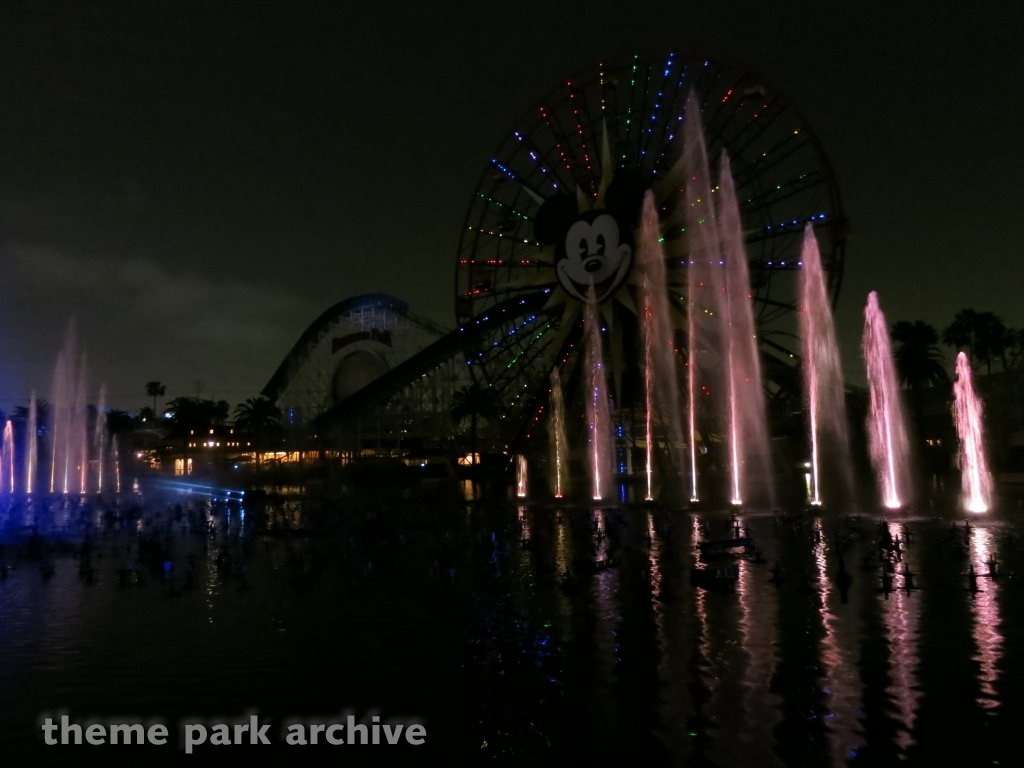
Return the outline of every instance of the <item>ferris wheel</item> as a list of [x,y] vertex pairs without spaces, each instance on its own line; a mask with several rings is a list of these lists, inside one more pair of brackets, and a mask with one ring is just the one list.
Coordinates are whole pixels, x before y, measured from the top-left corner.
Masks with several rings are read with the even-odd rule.
[[[705,58],[672,53],[659,58],[640,57],[600,65],[558,86],[527,113],[491,158],[469,206],[459,244],[455,284],[457,321],[466,332],[465,356],[475,379],[501,395],[512,421],[526,427],[543,408],[553,367],[571,368],[579,357],[583,297],[574,281],[563,246],[564,230],[551,237],[552,221],[567,213],[598,227],[593,208],[638,205],[644,190],[652,189],[660,216],[671,302],[685,315],[687,237],[680,213],[684,183],[673,170],[680,155],[684,107],[691,91],[700,104],[706,144],[713,165],[723,150],[729,153],[742,215],[758,331],[768,383],[790,377],[799,352],[796,311],[800,247],[806,223],[814,225],[833,304],[838,296],[844,265],[846,226],[835,176],[817,138],[791,104],[758,77],[734,66]],[[637,337],[636,305],[626,289],[631,262],[624,257],[602,271],[601,314],[608,324],[613,390],[623,408],[633,396]],[[631,232],[608,232],[609,241],[632,242]]]

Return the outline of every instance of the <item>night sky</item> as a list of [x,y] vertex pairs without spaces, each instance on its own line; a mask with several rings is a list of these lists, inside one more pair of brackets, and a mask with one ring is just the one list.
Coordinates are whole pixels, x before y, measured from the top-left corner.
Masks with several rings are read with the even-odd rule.
[[923,319],[941,328],[962,307],[996,311],[1012,327],[1024,326],[1022,245],[1017,228],[1024,209],[1024,45],[1024,6],[1016,3],[895,3],[637,2],[229,3],[220,1],[6,2],[0,5],[0,407],[7,413],[35,388],[47,397],[53,362],[72,314],[87,348],[93,388],[106,381],[114,405],[132,410],[147,402],[143,383],[154,378],[168,383],[168,398],[196,392],[236,402],[259,392],[307,324],[331,304],[359,292],[384,291],[406,299],[414,311],[452,327],[454,256],[465,210],[492,152],[523,114],[560,82],[604,59],[635,52],[696,51],[743,63],[790,97],[819,135],[835,166],[851,226],[848,263],[837,320],[849,378],[862,380],[857,353],[864,295],[876,288],[890,320]]

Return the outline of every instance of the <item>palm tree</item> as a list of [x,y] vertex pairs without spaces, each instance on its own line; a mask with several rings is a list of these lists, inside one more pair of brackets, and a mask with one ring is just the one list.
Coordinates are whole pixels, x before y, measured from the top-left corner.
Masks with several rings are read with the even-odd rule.
[[1013,347],[1015,334],[1007,328],[1000,317],[989,311],[978,312],[970,309],[965,309],[955,315],[954,320],[943,332],[942,337],[943,343],[958,349],[965,349],[972,364],[977,361],[986,365],[987,374],[991,377],[993,361],[1000,360],[1005,371],[1007,364],[1007,352]]
[[271,401],[262,395],[256,398],[248,398],[245,402],[238,405],[235,410],[235,428],[252,436],[256,449],[256,467],[259,472],[263,439],[279,429],[282,415],[281,410]]
[[1001,370],[1008,371],[1008,354],[1012,351],[1017,339],[1017,333],[1013,330],[1006,327],[1001,318],[990,312],[979,313],[983,323],[979,330],[981,339],[980,344],[985,349],[985,357],[989,375],[991,375],[991,371],[993,359],[998,359],[1001,365]]
[[923,420],[922,392],[924,388],[943,384],[949,380],[945,365],[944,357],[938,346],[939,335],[934,327],[921,321],[899,321],[893,325],[891,336],[896,345],[894,358],[901,383],[910,389],[915,409],[915,416],[920,429]]
[[958,350],[966,350],[968,358],[973,365],[974,359],[974,330],[977,325],[977,312],[971,309],[965,309],[956,314],[952,323],[942,331],[942,341],[945,345],[953,347]]
[[166,386],[158,381],[151,381],[146,383],[145,387],[147,396],[153,397],[153,412],[156,413],[156,402],[158,397],[164,397],[166,390]]
[[201,427],[201,413],[200,402],[197,398],[188,396],[181,396],[167,403],[165,413],[169,414],[170,428],[171,433],[181,437],[183,444],[184,464],[188,466],[188,455],[189,439],[197,427]]
[[136,420],[128,413],[124,411],[116,409],[111,409],[107,414],[107,427],[108,431],[111,436],[117,435],[130,434],[136,429]]

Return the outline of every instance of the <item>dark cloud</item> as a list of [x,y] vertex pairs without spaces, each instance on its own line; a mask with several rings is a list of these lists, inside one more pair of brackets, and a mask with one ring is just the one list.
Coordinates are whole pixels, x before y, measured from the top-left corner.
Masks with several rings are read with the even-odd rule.
[[454,253],[466,207],[489,154],[520,116],[557,83],[603,58],[629,52],[696,49],[746,63],[791,97],[819,134],[836,167],[853,229],[839,320],[847,368],[855,379],[862,299],[877,288],[890,319],[919,318],[941,325],[962,305],[994,310],[1017,327],[1024,323],[1017,287],[1023,277],[1013,225],[1024,202],[1019,185],[1024,155],[1019,144],[1022,10],[1012,4],[671,2],[333,3],[124,2],[120,3],[12,2],[0,8],[0,397],[0,407],[46,385],[68,316],[77,316],[97,383],[105,379],[119,406],[143,404],[142,383],[161,377],[180,395],[196,380],[234,400],[260,390],[303,327],[328,305],[356,292],[379,290],[396,294],[436,321],[452,325]]

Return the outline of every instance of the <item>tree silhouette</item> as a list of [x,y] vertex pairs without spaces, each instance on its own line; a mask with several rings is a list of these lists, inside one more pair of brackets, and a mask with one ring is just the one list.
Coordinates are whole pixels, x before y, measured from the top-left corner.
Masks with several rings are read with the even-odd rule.
[[974,328],[976,324],[976,312],[971,309],[965,309],[955,314],[953,322],[942,331],[942,341],[945,345],[953,347],[958,350],[963,350],[967,352],[968,358],[973,364],[974,356],[973,344],[974,340]]
[[256,467],[259,471],[264,440],[273,434],[279,429],[282,415],[280,408],[264,396],[260,396],[256,398],[250,398],[236,407],[234,424],[236,429],[252,437],[256,450]]
[[980,313],[983,322],[980,331],[980,346],[984,349],[987,368],[990,375],[992,371],[992,364],[994,360],[998,360],[1003,371],[1009,370],[1008,357],[1017,341],[1018,333],[1006,327],[1001,318],[990,312]]
[[1001,319],[995,313],[987,311],[980,312],[970,309],[965,309],[955,314],[953,322],[942,332],[942,340],[944,344],[966,351],[972,364],[979,363],[985,364],[987,374],[991,377],[993,362],[998,360],[1006,371],[1008,362],[1007,356],[1016,342],[1017,336],[1015,332],[1007,328]]
[[917,422],[920,428],[923,417],[923,389],[930,387],[940,385],[948,381],[944,357],[938,346],[939,334],[933,326],[919,320],[914,322],[900,321],[894,324],[891,335],[895,343],[894,358],[901,384],[906,386],[910,389]]
[[172,436],[180,437],[183,441],[183,451],[187,461],[189,437],[196,433],[205,434],[214,426],[225,423],[229,415],[231,405],[226,401],[203,400],[189,396],[181,396],[167,403],[165,412],[170,414],[170,431]]
[[107,414],[107,430],[111,436],[122,434],[131,434],[134,430],[136,426],[136,421],[130,414],[124,411],[116,409],[111,409]]
[[153,411],[156,412],[156,404],[157,398],[165,396],[166,386],[158,381],[151,381],[146,383],[145,387],[147,396],[153,397]]

